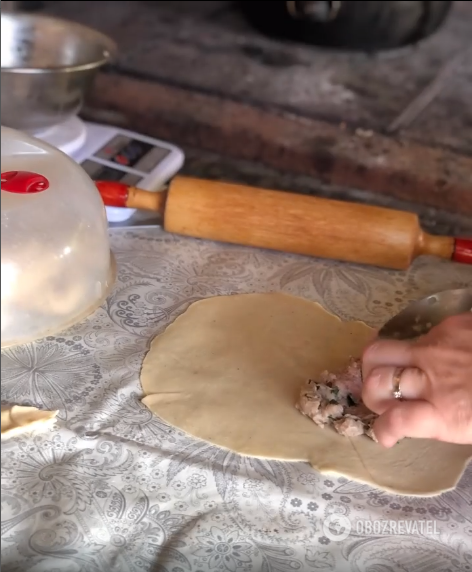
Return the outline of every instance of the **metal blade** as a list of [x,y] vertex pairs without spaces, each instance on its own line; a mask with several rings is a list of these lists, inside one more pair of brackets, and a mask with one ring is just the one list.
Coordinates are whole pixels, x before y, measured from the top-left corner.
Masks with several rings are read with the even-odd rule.
[[390,338],[405,340],[414,339],[429,332],[431,328],[439,324],[445,319],[451,316],[462,314],[468,312],[472,312],[472,287],[460,289],[444,291],[427,297],[418,301],[412,303],[386,323],[379,332],[379,337],[384,338]]

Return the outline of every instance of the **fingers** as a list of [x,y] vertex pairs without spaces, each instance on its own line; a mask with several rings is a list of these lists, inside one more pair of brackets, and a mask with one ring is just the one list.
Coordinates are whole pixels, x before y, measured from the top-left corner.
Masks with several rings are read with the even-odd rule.
[[386,366],[409,367],[415,366],[414,359],[414,353],[412,344],[406,341],[390,340],[377,340],[365,348],[362,359],[363,379],[368,378],[372,370],[380,366]]
[[[362,400],[369,409],[380,415],[392,406],[396,401],[393,393],[394,389],[394,380],[397,368],[392,366],[380,366],[372,370],[367,378],[364,378],[362,390]],[[430,383],[428,378],[422,370],[415,368],[407,368],[401,373],[400,380],[400,387],[403,398],[407,400],[423,400],[427,399],[430,393]]]
[[451,316],[445,319],[438,325],[433,328],[430,332],[443,334],[445,332],[450,332],[455,333],[459,330],[460,331],[472,331],[472,311],[469,311],[462,314]]
[[397,402],[389,409],[379,416],[374,425],[373,430],[378,442],[386,448],[390,448],[400,440],[407,437],[434,439],[441,434],[443,422],[437,411],[430,403],[423,401],[411,401],[409,402]]

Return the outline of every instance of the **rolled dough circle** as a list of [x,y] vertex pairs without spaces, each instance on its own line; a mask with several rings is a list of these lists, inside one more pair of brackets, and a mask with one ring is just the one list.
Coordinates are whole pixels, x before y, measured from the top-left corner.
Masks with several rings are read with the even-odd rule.
[[433,496],[455,487],[472,455],[472,446],[457,445],[428,440],[406,439],[387,451],[367,437],[345,438],[329,428],[321,429],[295,409],[301,386],[307,379],[316,377],[324,370],[339,371],[347,365],[350,357],[358,357],[375,332],[362,322],[344,322],[315,303],[286,294],[272,293],[223,296],[205,299],[193,304],[153,341],[143,364],[141,379],[145,396],[142,401],[151,411],[170,424],[197,438],[243,455],[286,461],[309,461],[320,473],[341,475],[393,493],[420,496]]

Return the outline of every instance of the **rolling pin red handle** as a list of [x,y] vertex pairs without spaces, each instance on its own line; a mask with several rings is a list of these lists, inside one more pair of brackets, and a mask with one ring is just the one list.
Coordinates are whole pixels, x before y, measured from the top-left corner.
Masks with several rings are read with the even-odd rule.
[[453,254],[451,259],[456,262],[467,264],[472,264],[472,238],[455,238],[454,241],[454,249]]
[[166,191],[153,192],[147,191],[133,187],[127,185],[119,182],[107,181],[96,181],[95,183],[105,205],[105,206],[127,208],[132,208],[155,211],[159,213],[163,217],[167,193]]
[[126,208],[129,194],[129,187],[124,184],[111,181],[96,181],[95,183],[104,203],[106,206],[115,207]]

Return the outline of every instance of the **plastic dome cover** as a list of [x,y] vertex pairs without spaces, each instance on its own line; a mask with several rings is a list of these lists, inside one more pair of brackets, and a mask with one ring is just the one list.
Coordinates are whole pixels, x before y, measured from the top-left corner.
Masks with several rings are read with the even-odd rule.
[[61,332],[91,314],[106,298],[114,282],[114,261],[110,248],[105,207],[95,185],[82,168],[60,151],[38,140],[15,130],[1,127],[1,168],[2,172],[1,193],[1,319],[2,347],[24,343]]

